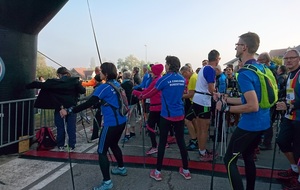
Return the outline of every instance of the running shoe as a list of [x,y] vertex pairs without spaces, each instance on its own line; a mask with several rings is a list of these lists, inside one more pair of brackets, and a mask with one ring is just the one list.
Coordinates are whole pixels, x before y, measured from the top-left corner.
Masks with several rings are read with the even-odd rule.
[[283,190],[300,190],[300,183],[297,178],[292,178],[287,186],[284,187]]
[[188,152],[189,151],[193,151],[198,150],[198,144],[196,140],[196,144],[194,141],[190,140],[189,143],[186,148]]
[[130,139],[131,138],[130,135],[125,135],[125,136],[122,140],[122,142],[128,142]]
[[111,173],[114,175],[118,175],[125,176],[127,175],[127,169],[125,168],[121,169],[118,167],[113,168],[111,169]]
[[209,162],[213,161],[213,155],[211,154],[206,153],[205,155],[199,154],[200,158],[200,161],[207,162]]
[[150,171],[150,177],[156,180],[157,181],[161,181],[162,180],[161,173],[157,174],[155,173],[156,169],[154,169]]
[[290,168],[290,169],[284,171],[278,172],[278,176],[282,177],[283,178],[291,178],[299,175],[299,173],[295,172]]
[[112,182],[108,183],[103,182],[99,185],[101,186],[95,187],[94,186],[93,190],[108,190],[112,189],[113,185],[113,183]]
[[153,147],[152,147],[145,153],[148,155],[150,155],[158,152],[158,149]]
[[175,136],[168,136],[167,141],[168,144],[176,144],[177,142]]
[[188,180],[191,179],[191,175],[189,171],[186,173],[185,174],[182,167],[179,168],[179,173],[186,179]]

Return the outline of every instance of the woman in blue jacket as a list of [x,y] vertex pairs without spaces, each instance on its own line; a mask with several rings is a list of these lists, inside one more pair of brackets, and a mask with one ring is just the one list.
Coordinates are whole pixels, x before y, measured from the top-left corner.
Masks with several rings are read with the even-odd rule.
[[117,75],[117,69],[113,63],[105,62],[100,67],[100,75],[101,79],[107,82],[96,88],[91,97],[84,103],[74,107],[67,109],[63,109],[60,111],[61,117],[65,117],[67,115],[71,113],[76,113],[88,108],[101,101],[101,109],[103,116],[103,128],[100,134],[98,146],[99,162],[100,168],[104,179],[100,186],[94,188],[94,190],[105,189],[111,189],[113,186],[110,176],[109,171],[109,161],[107,155],[108,147],[112,150],[113,154],[117,161],[118,167],[112,169],[111,173],[115,175],[120,175],[124,176],[127,175],[127,171],[124,166],[122,152],[118,144],[123,131],[127,120],[126,116],[122,116],[119,111],[119,107],[120,108],[118,95],[116,91],[110,83],[120,88],[120,84],[116,81]]

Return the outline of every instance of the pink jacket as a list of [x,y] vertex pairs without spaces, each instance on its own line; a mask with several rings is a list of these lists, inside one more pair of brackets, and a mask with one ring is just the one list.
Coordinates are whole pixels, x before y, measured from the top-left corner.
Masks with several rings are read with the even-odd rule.
[[[157,91],[157,88],[156,90],[155,85],[159,78],[161,78],[161,76],[157,76],[159,77],[154,78],[150,84],[148,88],[147,88],[142,91],[133,90],[135,91],[131,92],[140,99],[143,99],[150,98],[150,111],[161,111],[161,91]],[[155,91],[158,93],[154,93],[153,95],[153,91]]]

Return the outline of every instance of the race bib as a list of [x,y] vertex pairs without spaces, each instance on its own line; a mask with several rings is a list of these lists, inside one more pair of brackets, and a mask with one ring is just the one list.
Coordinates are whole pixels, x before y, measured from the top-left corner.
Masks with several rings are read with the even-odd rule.
[[287,89],[286,90],[286,99],[287,101],[291,101],[295,99],[294,90],[295,89],[289,88]]

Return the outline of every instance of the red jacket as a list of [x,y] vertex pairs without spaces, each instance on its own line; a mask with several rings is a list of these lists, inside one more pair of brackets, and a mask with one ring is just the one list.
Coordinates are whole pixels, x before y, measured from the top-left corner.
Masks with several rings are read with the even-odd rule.
[[[150,111],[161,111],[161,91],[158,91],[155,89],[155,85],[159,78],[161,78],[161,76],[157,76],[159,77],[154,78],[150,84],[148,88],[147,88],[142,91],[133,90],[135,91],[131,92],[140,99],[143,99],[150,98]],[[150,92],[156,91],[158,92],[154,94]]]

